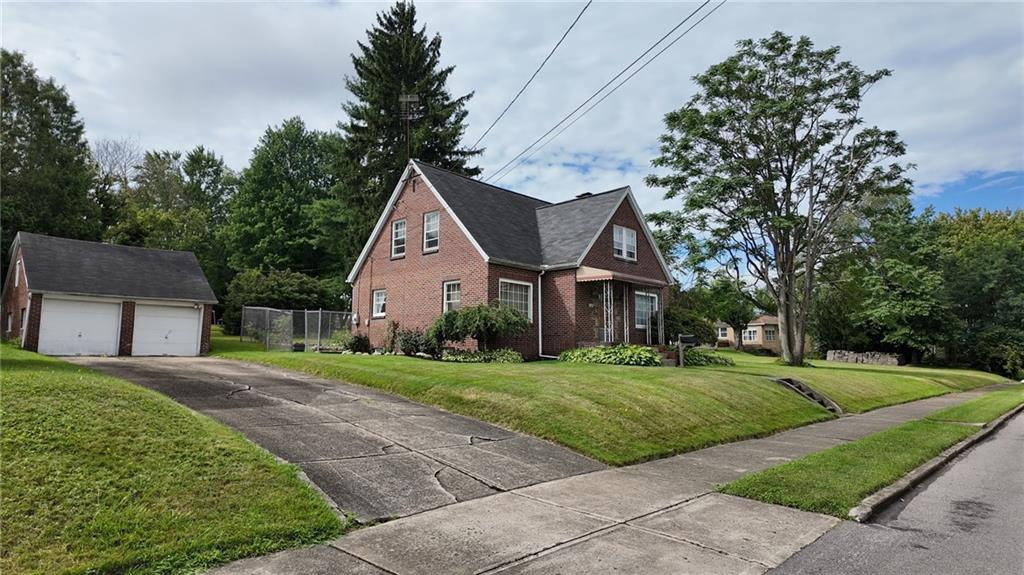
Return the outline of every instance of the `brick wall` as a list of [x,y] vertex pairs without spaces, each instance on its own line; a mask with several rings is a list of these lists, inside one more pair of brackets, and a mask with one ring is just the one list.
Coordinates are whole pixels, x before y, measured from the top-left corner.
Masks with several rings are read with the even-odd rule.
[[[20,246],[11,262],[12,269],[18,269],[19,278],[16,283],[13,272],[4,288],[2,303],[0,307],[0,334],[4,340],[22,338],[21,327],[21,309],[28,309],[28,290],[23,268],[15,262],[21,262],[21,253]],[[10,314],[10,321],[11,329],[7,330],[8,314]]]
[[[648,242],[643,231],[644,224],[639,221],[631,207],[628,200],[624,200],[611,219],[608,225],[601,233],[584,259],[582,265],[624,273],[668,282],[669,278],[665,276],[655,253],[655,247]],[[635,230],[637,234],[637,260],[634,262],[615,257],[613,250],[614,241],[613,230],[614,224]]]
[[577,289],[575,269],[548,272],[542,277],[543,335],[543,354],[548,355],[556,355],[562,351],[576,347],[576,314],[577,304],[576,299]]
[[42,294],[32,294],[30,303],[28,307],[28,316],[26,329],[23,338],[23,348],[34,352],[38,351],[38,344],[41,314],[43,302],[43,298]]
[[[379,347],[382,343],[387,320],[397,320],[400,328],[427,328],[442,312],[442,283],[458,280],[461,284],[461,301],[464,306],[485,303],[489,300],[487,264],[420,177],[416,175],[407,182],[380,236],[374,244],[353,285],[353,312],[358,314],[358,332],[370,335],[372,346]],[[423,213],[440,210],[440,242],[437,252],[422,253]],[[406,252],[404,257],[391,259],[391,222],[404,218],[406,222]],[[372,290],[387,289],[387,312],[385,318],[372,318]]]
[[123,301],[121,307],[121,313],[120,332],[118,350],[118,356],[132,356],[132,348],[135,317],[135,307],[136,305],[134,301]]
[[213,320],[213,306],[209,304],[204,304],[202,311],[203,320],[201,335],[200,350],[200,354],[204,355],[209,353],[211,344],[210,338],[211,336],[211,327]]

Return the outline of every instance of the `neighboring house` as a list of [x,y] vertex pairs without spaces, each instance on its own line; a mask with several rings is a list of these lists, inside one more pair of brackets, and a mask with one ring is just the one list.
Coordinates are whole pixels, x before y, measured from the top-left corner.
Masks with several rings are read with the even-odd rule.
[[0,312],[4,339],[20,339],[23,348],[49,355],[158,355],[195,356],[209,351],[210,324],[215,297],[194,255],[190,252],[149,249],[67,239],[19,232],[11,247],[11,261],[5,281]]
[[582,194],[569,201],[554,204],[459,175],[414,160],[409,163],[347,280],[353,284],[353,320],[359,331],[370,336],[372,345],[380,347],[388,320],[396,320],[401,328],[426,328],[446,310],[498,301],[521,311],[530,321],[527,333],[498,345],[515,349],[528,358],[557,355],[561,351],[579,346],[621,342],[660,344],[662,340],[662,304],[671,276],[628,186],[598,194]]
[[[748,324],[741,334],[743,347],[749,349],[763,349],[771,351],[777,354],[781,352],[781,348],[779,340],[779,332],[778,320],[777,316],[763,315],[755,318]],[[736,337],[733,329],[723,322],[719,321],[715,323],[715,328],[719,347],[735,347]]]

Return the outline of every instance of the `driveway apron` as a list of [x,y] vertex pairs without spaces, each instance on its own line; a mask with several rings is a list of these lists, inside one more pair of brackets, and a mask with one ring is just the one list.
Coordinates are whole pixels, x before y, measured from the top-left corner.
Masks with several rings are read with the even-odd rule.
[[209,358],[113,358],[83,357],[69,360],[148,387],[236,429],[278,457],[299,466],[309,479],[341,510],[352,513],[362,522],[395,518],[520,487],[602,469],[606,466],[549,442],[527,436],[368,388],[252,364]]

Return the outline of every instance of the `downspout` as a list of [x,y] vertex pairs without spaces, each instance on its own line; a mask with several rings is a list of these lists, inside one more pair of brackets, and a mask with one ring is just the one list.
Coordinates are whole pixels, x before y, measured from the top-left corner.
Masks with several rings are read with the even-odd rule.
[[557,359],[557,356],[543,355],[543,316],[542,293],[542,279],[547,269],[541,269],[538,276],[538,295],[537,299],[538,305],[537,315],[538,335],[538,357],[546,359]]

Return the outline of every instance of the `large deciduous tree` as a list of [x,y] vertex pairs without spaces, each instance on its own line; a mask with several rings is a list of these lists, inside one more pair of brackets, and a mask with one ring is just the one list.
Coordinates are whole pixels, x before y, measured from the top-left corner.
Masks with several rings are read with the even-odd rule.
[[717,260],[739,280],[750,277],[774,299],[778,310],[782,359],[791,364],[803,364],[805,334],[816,270],[826,256],[844,248],[844,223],[865,199],[874,195],[906,193],[903,165],[896,161],[906,150],[896,132],[864,126],[859,107],[867,90],[891,72],[885,69],[868,73],[847,61],[838,61],[839,47],[817,50],[806,36],[795,39],[778,31],[766,39],[739,41],[737,53],[695,77],[699,91],[684,107],[665,116],[667,131],[661,138],[661,155],[652,162],[667,172],[646,178],[649,185],[667,188],[666,197],[681,199],[681,210],[656,214],[651,220],[680,232],[679,241],[684,244],[692,261]]
[[[376,25],[367,31],[367,41],[359,43],[359,52],[351,56],[355,74],[344,81],[355,99],[342,104],[348,119],[338,124],[345,141],[335,168],[338,180],[332,199],[324,202],[316,212],[322,229],[320,246],[331,253],[332,259],[342,271],[350,268],[367,239],[405,166],[408,155],[443,168],[471,176],[479,175],[480,169],[467,163],[481,151],[463,147],[461,141],[465,131],[466,105],[473,93],[453,98],[446,85],[455,67],[441,65],[441,36],[427,34],[425,26],[418,25],[415,6],[410,2],[400,2],[377,15]],[[415,95],[419,102],[409,110],[412,115],[408,147],[406,140],[406,124],[400,99],[401,95]]]
[[2,49],[0,53],[0,166],[0,186],[3,196],[2,221],[0,225],[0,249],[2,270],[8,266],[8,247],[18,231],[34,232],[87,240],[99,239],[99,209],[91,195],[94,172],[82,122],[65,89],[52,79],[41,79],[22,53]]

